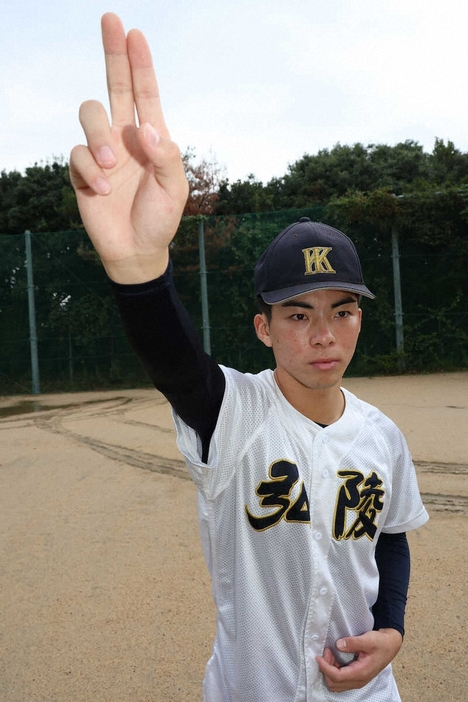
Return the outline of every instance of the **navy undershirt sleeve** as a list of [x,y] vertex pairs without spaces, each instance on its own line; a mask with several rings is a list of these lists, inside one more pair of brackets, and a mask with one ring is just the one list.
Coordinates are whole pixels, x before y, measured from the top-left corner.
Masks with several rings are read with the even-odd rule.
[[[203,462],[207,463],[210,441],[216,425],[225,390],[225,377],[217,363],[205,352],[191,320],[179,299],[172,280],[172,269],[170,264],[165,274],[156,280],[136,285],[122,285],[110,281],[128,339],[155,386],[166,398],[183,421],[197,432],[201,442]],[[372,609],[375,621],[375,629],[394,628],[404,634],[404,617],[409,576],[409,550],[405,534],[382,534],[376,546],[376,561],[380,577],[378,598]]]
[[404,637],[404,619],[410,575],[410,552],[406,532],[394,534],[381,533],[376,548],[375,556],[380,578],[378,598],[372,609],[375,630],[382,628],[396,628]]
[[163,394],[183,421],[197,432],[202,444],[202,460],[206,463],[211,437],[215,428],[225,389],[225,377],[217,363],[204,351],[191,319],[179,299],[172,280],[172,267],[170,263],[166,273],[158,279],[146,283],[134,285],[123,285],[110,281],[128,339],[156,388]]

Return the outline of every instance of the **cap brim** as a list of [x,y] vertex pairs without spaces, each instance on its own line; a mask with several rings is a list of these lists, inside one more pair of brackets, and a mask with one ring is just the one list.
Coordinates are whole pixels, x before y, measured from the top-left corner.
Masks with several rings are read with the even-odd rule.
[[332,281],[326,282],[316,283],[312,285],[308,284],[286,288],[279,290],[269,291],[260,293],[261,297],[266,303],[271,305],[279,303],[307,293],[322,290],[339,290],[356,293],[374,300],[375,296],[365,285],[344,283],[339,283]]

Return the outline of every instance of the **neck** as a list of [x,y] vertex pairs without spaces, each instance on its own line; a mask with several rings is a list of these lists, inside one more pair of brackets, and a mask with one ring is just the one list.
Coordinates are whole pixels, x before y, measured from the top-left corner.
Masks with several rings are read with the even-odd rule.
[[316,423],[326,425],[336,422],[343,414],[345,407],[345,399],[340,384],[333,385],[329,387],[318,387],[310,388],[303,385],[290,377],[283,378],[281,373],[276,368],[274,375],[277,384],[280,390],[288,402],[298,411],[306,417]]

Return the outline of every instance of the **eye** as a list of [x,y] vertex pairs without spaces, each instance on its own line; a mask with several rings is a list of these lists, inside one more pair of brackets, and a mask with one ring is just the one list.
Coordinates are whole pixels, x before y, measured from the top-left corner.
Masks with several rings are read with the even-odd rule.
[[306,319],[306,315],[303,313],[297,313],[293,315],[290,318],[296,321],[303,321]]
[[346,318],[352,315],[351,311],[347,310],[341,310],[339,311],[338,311],[336,316],[339,318]]

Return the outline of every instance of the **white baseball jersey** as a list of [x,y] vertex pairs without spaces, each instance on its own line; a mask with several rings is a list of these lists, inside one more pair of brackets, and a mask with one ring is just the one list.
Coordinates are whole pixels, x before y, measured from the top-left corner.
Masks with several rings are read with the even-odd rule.
[[327,690],[315,659],[327,646],[337,654],[334,643],[341,637],[359,635],[373,629],[372,606],[377,599],[379,579],[374,554],[379,532],[398,533],[419,527],[428,517],[419,494],[414,468],[404,438],[393,422],[376,409],[345,390],[346,408],[340,420],[323,429],[294,409],[278,389],[271,370],[253,376],[224,368],[226,389],[207,464],[200,463],[200,444],[194,431],[175,415],[178,443],[199,492],[199,520],[203,549],[212,580],[212,591],[217,610],[217,633],[204,680],[205,702],[396,702],[400,700],[390,665],[362,689],[337,694]]

